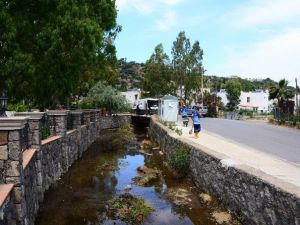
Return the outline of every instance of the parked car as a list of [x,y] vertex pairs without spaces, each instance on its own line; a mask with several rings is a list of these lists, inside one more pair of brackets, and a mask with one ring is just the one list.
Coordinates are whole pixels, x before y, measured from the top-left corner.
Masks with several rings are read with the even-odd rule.
[[[200,106],[199,109],[200,114],[204,116],[206,115],[208,110],[207,107],[208,106]],[[194,111],[196,106],[188,106],[187,109],[187,114],[188,116],[192,116],[192,114]]]

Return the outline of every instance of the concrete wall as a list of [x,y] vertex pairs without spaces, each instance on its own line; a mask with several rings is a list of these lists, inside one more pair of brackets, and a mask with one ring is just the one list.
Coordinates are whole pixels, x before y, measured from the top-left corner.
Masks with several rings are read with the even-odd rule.
[[181,137],[175,136],[172,131],[153,119],[150,122],[149,136],[156,141],[169,157],[173,150],[184,145],[190,149],[191,164],[190,165],[190,174],[198,187],[208,192],[217,198],[227,208],[232,211],[243,224],[250,225],[259,224],[282,225],[300,225],[300,197],[284,191],[263,179],[265,175],[255,169],[244,166],[230,167],[224,167],[221,162],[222,157],[215,154],[208,154],[207,151],[196,145],[190,145],[186,139]]
[[[50,122],[50,129],[52,136],[41,141],[41,122],[45,113],[27,113],[19,114],[20,117],[8,118],[0,119],[0,215],[0,225],[12,225],[16,224],[25,225],[33,225],[39,208],[39,203],[43,200],[45,191],[65,173],[72,164],[80,157],[105,129],[117,128],[126,123],[131,123],[131,115],[126,115],[107,117],[100,117],[99,112],[93,111],[76,112],[60,111],[50,111],[46,114]],[[67,116],[72,113],[73,124],[71,130],[67,130]],[[11,184],[11,190],[7,192],[4,185]],[[84,124],[80,123],[82,115]]]

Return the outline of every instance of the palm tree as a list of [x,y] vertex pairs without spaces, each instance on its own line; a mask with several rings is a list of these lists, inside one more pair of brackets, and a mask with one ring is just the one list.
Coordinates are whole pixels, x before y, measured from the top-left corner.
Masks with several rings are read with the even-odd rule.
[[274,85],[269,88],[269,100],[277,99],[277,105],[281,108],[284,102],[294,97],[294,91],[290,88],[288,86],[288,81],[284,79],[283,79],[279,81],[278,85]]

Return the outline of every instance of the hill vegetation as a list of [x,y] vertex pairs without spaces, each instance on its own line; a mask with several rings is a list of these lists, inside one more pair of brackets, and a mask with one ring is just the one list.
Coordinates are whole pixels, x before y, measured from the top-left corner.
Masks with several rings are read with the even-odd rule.
[[[204,88],[209,88],[213,91],[218,91],[221,89],[225,89],[225,85],[227,81],[233,79],[237,79],[242,85],[242,91],[253,91],[257,89],[261,89],[265,90],[272,86],[278,83],[269,78],[263,79],[247,79],[236,76],[228,77],[224,77],[213,75],[204,75],[203,84],[204,82]],[[144,80],[145,72],[145,64],[133,61],[127,62],[126,59],[119,59],[119,88],[122,90],[129,90],[133,88],[141,88],[143,84]]]

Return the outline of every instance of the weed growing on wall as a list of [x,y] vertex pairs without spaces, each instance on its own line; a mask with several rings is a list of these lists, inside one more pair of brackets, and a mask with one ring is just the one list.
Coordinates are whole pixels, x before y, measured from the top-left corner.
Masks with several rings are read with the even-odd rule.
[[113,140],[112,143],[113,145],[118,147],[128,143],[133,140],[134,136],[134,130],[132,125],[128,123],[126,123],[116,130],[116,131],[112,136]]
[[177,174],[181,177],[185,176],[188,172],[189,171],[190,159],[190,154],[188,148],[184,147],[180,147],[182,148],[175,149],[171,154],[168,162],[172,169],[174,169]]
[[182,135],[182,129],[178,128],[177,124],[175,122],[159,121],[159,122],[170,129],[174,131],[180,136]]

